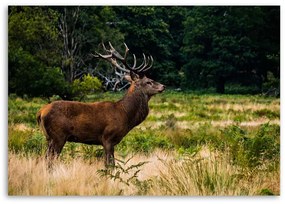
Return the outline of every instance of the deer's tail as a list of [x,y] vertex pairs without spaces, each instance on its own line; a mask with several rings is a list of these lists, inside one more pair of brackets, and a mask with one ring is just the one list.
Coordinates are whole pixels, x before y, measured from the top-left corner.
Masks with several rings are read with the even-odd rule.
[[40,126],[41,122],[41,110],[39,110],[36,115],[37,124]]
[[50,137],[47,131],[44,122],[45,124],[45,114],[47,110],[47,108],[46,110],[47,106],[42,107],[37,113],[36,116],[37,124],[38,124],[40,128],[43,132],[46,137],[47,141],[48,139],[49,141]]

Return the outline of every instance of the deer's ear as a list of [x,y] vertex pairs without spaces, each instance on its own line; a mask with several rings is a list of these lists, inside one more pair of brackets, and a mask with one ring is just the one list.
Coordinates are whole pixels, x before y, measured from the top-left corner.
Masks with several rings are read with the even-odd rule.
[[137,74],[131,71],[130,74],[130,78],[131,76],[132,81],[136,81],[141,78],[140,77],[138,74]]
[[128,74],[123,77],[129,82],[132,83],[132,81],[133,81],[131,76]]
[[130,75],[128,74],[123,77],[127,80],[127,81],[131,83],[133,81]]

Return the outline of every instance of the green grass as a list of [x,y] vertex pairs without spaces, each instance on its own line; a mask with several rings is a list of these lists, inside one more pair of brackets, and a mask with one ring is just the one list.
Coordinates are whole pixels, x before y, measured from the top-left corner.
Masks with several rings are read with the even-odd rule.
[[[234,160],[241,165],[249,166],[261,163],[259,155],[262,155],[262,159],[271,159],[279,154],[279,125],[266,124],[272,120],[279,120],[280,116],[279,108],[280,104],[279,99],[273,98],[267,98],[259,96],[229,95],[200,95],[194,94],[170,91],[153,97],[150,102],[150,108],[151,112],[145,122],[130,132],[116,148],[116,151],[127,154],[137,152],[150,153],[158,148],[175,150],[182,154],[192,152],[198,151],[200,147],[206,144],[214,148],[222,150],[226,147],[232,149]],[[45,150],[45,143],[44,138],[37,126],[35,117],[36,113],[47,101],[37,98],[25,100],[14,96],[9,98],[8,116],[9,128],[9,149],[18,152],[22,151],[42,154]],[[100,147],[70,143],[65,146],[63,151],[63,155],[68,155],[72,158],[79,156],[89,159],[92,154],[98,157],[102,156],[102,148]],[[89,96],[87,101],[115,101],[120,99],[124,93],[109,93],[107,92]],[[265,120],[264,125],[260,125],[252,127],[240,127],[242,121]],[[211,122],[221,122],[222,125],[224,121],[232,121],[233,124],[219,127],[213,126]],[[18,124],[23,124],[31,128],[26,130],[20,130],[14,127]],[[155,128],[144,124],[152,124],[161,123]],[[179,123],[188,123],[188,126],[181,128]]]

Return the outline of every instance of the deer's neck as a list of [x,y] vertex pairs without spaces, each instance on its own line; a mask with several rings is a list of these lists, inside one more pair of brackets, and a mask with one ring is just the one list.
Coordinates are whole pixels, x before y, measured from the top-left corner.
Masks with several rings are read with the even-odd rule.
[[149,112],[148,103],[149,98],[146,94],[139,90],[134,90],[136,91],[128,91],[128,92],[120,102],[122,103],[122,106],[126,114],[128,119],[129,129],[131,129],[141,123],[147,116]]

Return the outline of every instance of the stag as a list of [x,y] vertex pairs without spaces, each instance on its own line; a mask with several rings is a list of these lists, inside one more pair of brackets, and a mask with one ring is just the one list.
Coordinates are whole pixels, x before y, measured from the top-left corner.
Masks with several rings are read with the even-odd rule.
[[143,61],[140,66],[136,66],[136,56],[133,54],[133,66],[129,66],[127,60],[129,49],[125,43],[125,50],[124,57],[115,50],[110,42],[108,50],[103,43],[103,48],[106,53],[102,54],[96,52],[94,57],[105,60],[113,65],[116,72],[124,75],[124,78],[130,82],[130,86],[123,98],[116,102],[102,102],[86,103],[71,101],[56,101],[42,107],[37,114],[37,121],[40,127],[45,134],[48,146],[45,157],[51,160],[58,157],[62,150],[66,142],[71,142],[82,143],[92,145],[102,145],[105,152],[105,166],[112,166],[115,164],[114,151],[114,146],[119,143],[128,132],[145,120],[149,112],[148,102],[153,95],[164,91],[165,86],[151,79],[146,77],[144,73],[151,68],[153,64],[153,60],[152,56],[146,57],[143,53]]

